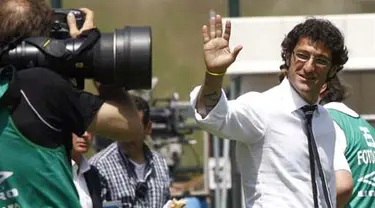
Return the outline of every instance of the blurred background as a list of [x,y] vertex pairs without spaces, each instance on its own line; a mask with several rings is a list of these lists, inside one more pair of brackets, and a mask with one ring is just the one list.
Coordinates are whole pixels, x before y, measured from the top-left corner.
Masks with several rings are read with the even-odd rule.
[[[220,14],[224,17],[237,17],[288,16],[299,15],[306,16],[340,14],[375,13],[375,0],[177,0],[110,0],[106,1],[100,0],[49,0],[53,7],[72,8],[87,7],[95,12],[96,25],[102,32],[113,32],[115,28],[121,28],[127,25],[150,25],[152,29],[153,53],[153,76],[158,80],[150,93],[151,98],[150,102],[160,99],[167,103],[175,102],[181,107],[181,111],[184,116],[183,122],[190,122],[192,110],[186,109],[190,91],[202,82],[205,68],[202,53],[201,26],[206,24],[210,14],[215,13]],[[192,127],[192,131],[188,134],[170,136],[178,142],[170,142],[168,148],[159,150],[172,159],[171,152],[176,151],[179,155],[178,166],[182,171],[176,171],[176,177],[182,172],[188,178],[183,182],[188,183],[177,195],[181,195],[185,191],[190,190],[197,195],[203,196],[214,207],[238,207],[241,200],[238,175],[233,164],[228,164],[232,169],[225,169],[231,178],[228,187],[228,192],[223,192],[219,195],[215,185],[217,181],[215,171],[211,171],[210,167],[219,167],[222,161],[209,162],[217,155],[223,155],[225,144],[221,141],[217,143],[217,139]],[[277,83],[277,75],[268,73],[266,78],[262,75],[254,75],[252,80],[262,87],[254,87],[262,91]],[[362,101],[358,97],[348,101],[355,106],[353,108],[361,113],[370,114],[371,102],[363,109]],[[368,76],[365,72],[354,77],[348,76],[354,86],[354,95],[361,87],[358,83],[362,83],[362,78]],[[229,95],[236,97],[240,93],[231,91],[233,76],[227,76],[224,84]],[[92,84],[87,80],[85,90],[96,93]],[[224,204],[220,204],[219,197],[229,198]],[[155,144],[155,140],[151,139],[155,146],[161,147],[160,142]],[[213,184],[209,184],[212,177],[215,177]],[[172,143],[176,143],[181,146],[171,146]],[[215,148],[222,150],[215,153]],[[230,149],[234,148],[231,143]],[[254,31],[255,34],[261,31]],[[166,101],[165,98],[171,99]]]
[[[229,5],[232,0],[180,0],[176,1],[170,0],[112,0],[108,1],[96,0],[52,0],[52,2],[61,2],[62,7],[67,8],[71,8],[88,7],[94,11],[97,26],[104,32],[111,32],[116,28],[120,28],[126,25],[149,25],[152,27],[153,39],[153,68],[154,76],[158,77],[159,81],[153,92],[155,97],[166,97],[171,96],[173,92],[178,92],[182,100],[186,100],[192,87],[201,83],[204,72],[204,63],[202,57],[202,49],[201,28],[208,20],[210,9],[223,16],[229,16]],[[363,13],[375,11],[375,0],[256,0],[234,0],[239,2],[240,16],[264,16],[297,15],[338,14],[353,13]]]
[[[192,87],[200,84],[203,78],[204,70],[204,65],[202,53],[202,46],[201,29],[202,25],[206,23],[209,17],[209,12],[213,11],[225,17],[229,15],[230,6],[239,8],[239,16],[254,16],[309,15],[331,14],[364,13],[375,11],[375,0],[261,0],[181,0],[177,1],[167,0],[140,0],[136,1],[130,0],[112,0],[108,1],[96,0],[50,0],[51,4],[65,8],[74,8],[87,7],[95,12],[95,18],[97,26],[102,32],[113,32],[114,28],[120,28],[126,25],[150,25],[152,29],[153,51],[153,75],[158,78],[158,82],[152,92],[153,97],[169,97],[176,92],[179,94],[180,100],[187,100]],[[89,91],[94,91],[91,82],[87,82],[86,89]],[[225,84],[229,85],[229,77],[226,77]]]

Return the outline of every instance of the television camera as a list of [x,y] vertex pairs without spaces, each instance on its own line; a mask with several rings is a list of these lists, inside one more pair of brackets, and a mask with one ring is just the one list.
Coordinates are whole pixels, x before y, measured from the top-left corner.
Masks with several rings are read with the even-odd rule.
[[199,129],[195,122],[193,109],[190,106],[188,102],[179,101],[179,97],[177,93],[175,93],[169,98],[160,98],[152,100],[150,107],[150,118],[152,122],[152,144],[161,154],[165,156],[168,165],[172,175],[180,163],[183,152],[182,147],[184,145],[188,145],[191,149],[197,162],[197,166],[200,166],[200,160],[198,154],[192,146],[197,141],[186,137]]
[[168,139],[178,137],[184,137],[192,133],[199,128],[198,127],[194,119],[194,111],[190,106],[188,102],[183,102],[179,101],[179,97],[177,93],[174,93],[172,97],[168,98],[161,98],[155,99],[151,102],[150,109],[150,118],[152,122],[152,138],[159,138]]

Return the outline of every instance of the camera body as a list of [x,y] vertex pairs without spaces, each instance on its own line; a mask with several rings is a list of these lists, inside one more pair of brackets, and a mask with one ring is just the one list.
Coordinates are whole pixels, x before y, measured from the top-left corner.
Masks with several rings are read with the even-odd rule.
[[58,39],[66,39],[70,38],[69,27],[67,21],[67,16],[70,12],[71,13],[75,16],[77,27],[78,29],[82,28],[83,25],[85,21],[85,13],[80,10],[76,9],[54,9],[53,16],[52,14],[51,33],[50,31],[51,37]]
[[151,105],[150,110],[150,119],[152,122],[152,137],[157,138],[166,139],[180,137],[184,137],[191,134],[199,128],[195,121],[194,116],[194,112],[189,103],[190,102],[183,102],[178,100],[178,94],[174,93],[173,97],[167,98],[162,98],[154,99]]

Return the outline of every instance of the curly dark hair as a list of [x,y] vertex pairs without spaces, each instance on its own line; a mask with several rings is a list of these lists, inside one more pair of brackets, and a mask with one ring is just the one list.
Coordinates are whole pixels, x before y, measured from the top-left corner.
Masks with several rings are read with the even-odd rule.
[[320,104],[325,104],[331,102],[342,102],[349,97],[350,94],[348,88],[349,90],[349,85],[347,85],[341,77],[338,74],[326,82],[327,85],[326,90],[323,97],[321,97],[320,102]]
[[288,33],[281,44],[282,50],[281,55],[285,65],[289,69],[290,58],[293,51],[296,45],[301,37],[309,37],[313,42],[319,41],[323,42],[331,51],[332,55],[332,66],[337,72],[343,69],[344,64],[348,61],[348,52],[347,48],[344,43],[344,39],[343,35],[338,28],[334,25],[328,20],[324,19],[319,19],[311,17],[305,20],[304,22],[297,25]]

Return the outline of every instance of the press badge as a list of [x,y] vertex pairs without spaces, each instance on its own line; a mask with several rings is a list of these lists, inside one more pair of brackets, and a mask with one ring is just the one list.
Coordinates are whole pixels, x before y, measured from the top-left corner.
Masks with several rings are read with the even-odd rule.
[[122,202],[118,200],[119,201],[104,201],[103,204],[103,208],[122,208]]

